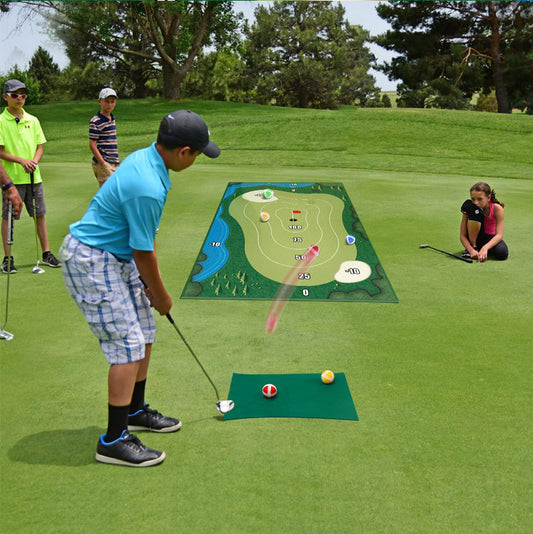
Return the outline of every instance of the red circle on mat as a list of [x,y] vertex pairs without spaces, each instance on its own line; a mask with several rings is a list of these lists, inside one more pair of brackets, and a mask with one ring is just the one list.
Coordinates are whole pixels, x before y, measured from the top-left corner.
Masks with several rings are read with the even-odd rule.
[[275,397],[277,393],[277,389],[275,385],[271,384],[267,384],[263,386],[262,391],[263,395],[267,398],[271,398]]

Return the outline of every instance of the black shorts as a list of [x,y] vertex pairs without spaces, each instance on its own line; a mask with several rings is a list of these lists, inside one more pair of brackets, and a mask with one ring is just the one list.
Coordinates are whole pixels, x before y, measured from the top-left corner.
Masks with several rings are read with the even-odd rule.
[[468,215],[468,220],[480,222],[483,225],[484,217],[483,210],[477,207],[472,201],[473,200],[468,199],[462,204],[461,209],[461,213]]
[[[509,254],[507,244],[502,240],[491,248],[488,252],[488,256],[493,259],[500,260],[506,260]],[[495,236],[480,232],[477,238],[476,242],[476,246],[478,250],[479,250]]]

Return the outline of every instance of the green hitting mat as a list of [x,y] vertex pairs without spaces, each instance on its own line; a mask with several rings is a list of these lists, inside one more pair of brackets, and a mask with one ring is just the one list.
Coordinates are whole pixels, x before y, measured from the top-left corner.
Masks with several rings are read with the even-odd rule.
[[[224,420],[230,420],[246,418],[279,417],[314,418],[352,420],[358,421],[358,417],[344,373],[335,373],[335,379],[332,384],[324,384],[321,380],[321,373],[303,374],[243,374],[233,373],[228,397],[236,403],[234,409],[224,415]],[[261,390],[265,384],[272,384],[276,386],[278,392],[274,398],[265,398]]]

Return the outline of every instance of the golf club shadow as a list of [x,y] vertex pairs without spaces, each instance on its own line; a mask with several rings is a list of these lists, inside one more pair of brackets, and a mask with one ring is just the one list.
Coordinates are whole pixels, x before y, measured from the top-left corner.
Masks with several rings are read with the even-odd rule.
[[[462,254],[462,251],[458,251],[460,252],[452,252],[456,257],[456,258],[447,255],[443,255],[446,259],[452,261],[456,260],[460,260],[461,262],[460,258]],[[471,262],[467,260],[471,260],[471,258],[467,258],[465,262],[469,263]],[[465,261],[464,259],[463,261]],[[473,261],[472,262],[473,264]]]
[[50,430],[28,435],[16,442],[8,451],[8,456],[11,461],[24,463],[32,465],[46,465],[78,467],[94,463],[94,457],[97,441],[104,430],[96,425],[79,429],[70,429]]
[[220,414],[219,415],[215,415],[207,417],[201,417],[193,420],[187,421],[184,422],[184,425],[190,425],[204,422],[214,420],[221,422],[225,421],[224,420],[223,416],[224,415]]
[[[22,271],[27,271],[31,272],[34,267],[36,266],[36,262],[34,261],[33,263],[29,263],[21,264],[15,263],[17,270],[17,274],[21,272]],[[39,266],[42,269],[46,272],[47,269],[53,270],[57,270],[61,273],[61,268],[50,268],[49,266],[43,265],[40,261]]]

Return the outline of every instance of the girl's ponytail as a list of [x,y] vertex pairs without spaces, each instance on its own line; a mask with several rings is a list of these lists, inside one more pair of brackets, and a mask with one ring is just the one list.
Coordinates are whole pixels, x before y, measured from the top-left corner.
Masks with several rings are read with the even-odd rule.
[[492,202],[500,205],[503,207],[504,207],[504,203],[500,202],[496,197],[496,193],[494,189],[492,189],[491,192],[491,198]]
[[504,207],[504,203],[499,201],[496,197],[495,190],[490,188],[488,184],[484,182],[479,182],[470,187],[470,192],[474,190],[483,192],[487,197],[491,196],[491,202],[498,204]]

